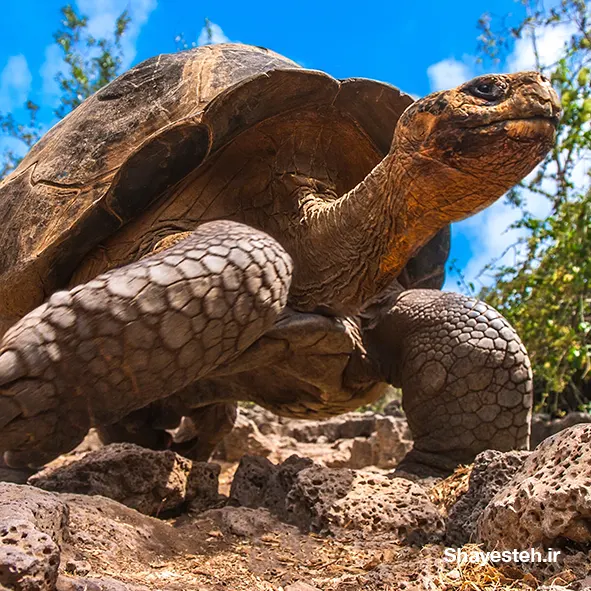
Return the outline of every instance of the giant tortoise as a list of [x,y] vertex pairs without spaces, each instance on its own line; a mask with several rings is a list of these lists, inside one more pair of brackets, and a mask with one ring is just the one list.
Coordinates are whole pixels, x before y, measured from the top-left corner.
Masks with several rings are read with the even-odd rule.
[[[536,72],[482,76],[447,92],[438,92],[416,101],[387,84],[358,78],[339,81],[322,72],[309,70],[267,49],[225,43],[157,57],[141,63],[93,95],[47,133],[0,186],[0,335],[0,448],[9,466],[38,465],[75,446],[94,425],[108,441],[125,440],[155,447],[171,446],[191,457],[205,457],[232,424],[237,400],[253,401],[287,417],[323,418],[376,400],[390,384],[399,386],[415,443],[406,465],[432,465],[447,469],[486,448],[506,449],[527,447],[531,400],[531,371],[526,351],[511,326],[492,308],[467,296],[441,291],[450,224],[485,208],[531,171],[552,146],[559,112],[558,100],[548,81]],[[170,433],[182,418],[186,427],[172,442]]]

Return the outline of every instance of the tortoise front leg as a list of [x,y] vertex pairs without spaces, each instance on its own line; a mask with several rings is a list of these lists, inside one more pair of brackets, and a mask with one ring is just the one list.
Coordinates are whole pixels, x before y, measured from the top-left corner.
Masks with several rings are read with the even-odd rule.
[[42,463],[76,446],[91,425],[111,424],[159,399],[165,398],[186,387],[239,354],[270,328],[285,305],[291,277],[291,260],[281,246],[268,235],[241,224],[222,221],[201,225],[189,238],[151,257],[106,273],[87,283],[51,296],[47,302],[26,316],[7,332],[0,345],[0,448],[9,464]]
[[510,450],[528,448],[532,400],[532,373],[527,353],[515,331],[501,315],[485,303],[463,295],[435,290],[407,290],[395,296],[392,306],[373,322],[374,328],[366,332],[367,342],[380,362],[388,381],[403,390],[403,404],[414,439],[414,447],[401,464],[400,469],[413,470],[419,465],[427,465],[447,471],[459,464],[471,462],[476,454],[486,449]]

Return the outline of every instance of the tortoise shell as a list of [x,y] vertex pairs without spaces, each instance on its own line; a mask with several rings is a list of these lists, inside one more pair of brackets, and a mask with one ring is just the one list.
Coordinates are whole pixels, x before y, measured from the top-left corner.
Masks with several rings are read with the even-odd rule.
[[[162,204],[174,202],[178,195],[173,189],[189,177],[211,186],[220,170],[248,170],[248,179],[255,178],[264,161],[291,162],[296,169],[306,159],[308,173],[333,178],[338,191],[347,191],[357,183],[388,153],[397,119],[413,100],[392,86],[367,79],[336,80],[323,72],[309,70],[267,49],[236,44],[220,44],[152,58],[139,64],[89,98],[49,131],[30,151],[15,171],[0,183],[0,242],[0,328],[1,332],[56,290],[105,270],[144,256],[142,249],[129,247],[124,253],[119,246],[144,241],[149,233],[152,242],[161,235],[147,229],[162,226]],[[256,215],[237,214],[236,200],[247,200],[251,211],[259,194],[253,189],[248,195],[236,190],[214,204],[205,191],[196,192],[186,224],[173,224],[174,230],[188,229],[215,216],[244,221],[274,234],[268,227],[278,206],[272,203],[258,209]],[[448,229],[435,238],[437,246],[411,261],[402,282],[411,287],[426,278],[430,287],[440,287],[440,272],[447,255]],[[307,132],[313,121],[324,130],[316,136]],[[260,187],[264,182],[246,181],[241,176],[240,186]],[[96,263],[100,253],[113,252],[106,263]],[[185,204],[171,215],[183,218],[189,206]],[[325,163],[315,171],[314,159]],[[241,154],[254,153],[240,163]]]

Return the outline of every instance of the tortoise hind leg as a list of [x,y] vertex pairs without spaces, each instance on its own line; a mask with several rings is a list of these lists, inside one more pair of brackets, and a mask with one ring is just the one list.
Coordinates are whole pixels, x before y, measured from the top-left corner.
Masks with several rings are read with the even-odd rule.
[[483,302],[455,293],[420,289],[404,291],[396,296],[392,305],[367,333],[368,341],[380,360],[389,382],[403,389],[403,404],[414,439],[414,447],[399,467],[407,471],[417,471],[426,466],[446,472],[461,463],[470,463],[476,454],[486,449],[510,450],[527,448],[529,444],[529,430],[532,401],[532,376],[529,360],[524,347],[514,330],[500,314]]
[[237,418],[237,404],[233,402],[222,402],[196,408],[186,413],[180,426],[176,431],[171,449],[184,456],[197,461],[208,461],[212,453],[225,436],[231,432]]
[[105,444],[119,442],[127,442],[157,450],[170,449],[190,459],[198,461],[207,461],[216,447],[232,429],[237,417],[237,403],[232,401],[209,403],[193,408],[183,405],[179,399],[187,400],[190,405],[200,404],[202,396],[197,385],[191,385],[170,399],[157,401],[142,409],[135,411],[113,424],[97,426],[97,431],[101,440]]
[[173,442],[172,435],[168,432],[178,426],[182,416],[176,409],[174,404],[168,404],[174,397],[156,401],[143,408],[132,412],[115,423],[97,425],[96,430],[102,443],[105,444],[126,442],[135,444],[149,449],[158,450],[170,449]]
[[10,464],[42,463],[76,446],[91,425],[111,424],[157,400],[169,397],[238,355],[272,326],[285,304],[291,277],[291,260],[281,246],[268,235],[238,223],[219,221],[202,225],[187,239],[153,256],[104,274],[69,291],[56,293],[44,304],[26,316],[7,332],[0,344],[0,451],[7,451],[6,460]]

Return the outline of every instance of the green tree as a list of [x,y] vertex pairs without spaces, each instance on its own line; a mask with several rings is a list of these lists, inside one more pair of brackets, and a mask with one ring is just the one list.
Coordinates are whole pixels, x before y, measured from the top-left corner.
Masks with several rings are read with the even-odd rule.
[[[530,38],[538,69],[548,76],[561,97],[563,112],[558,131],[556,145],[538,169],[533,179],[523,182],[508,195],[511,203],[522,210],[522,216],[514,226],[526,230],[520,245],[523,257],[513,266],[498,266],[493,262],[488,267],[494,271],[495,281],[491,287],[483,289],[479,295],[502,312],[519,332],[532,358],[538,408],[553,412],[577,408],[589,410],[591,405],[591,238],[591,192],[588,174],[580,175],[591,155],[591,33],[589,9],[584,0],[563,0],[558,7],[546,9],[537,2],[526,0],[527,18],[516,27],[495,29],[496,22],[487,15],[480,20],[482,49],[486,59],[499,60],[517,38]],[[539,45],[541,35],[556,26],[569,33],[569,38],[559,59],[553,64],[541,63]],[[548,199],[551,211],[546,217],[535,217],[527,211],[528,197]]]
[[[64,69],[55,76],[61,93],[59,103],[52,113],[59,120],[81,103],[86,98],[119,75],[122,67],[122,53],[121,40],[129,25],[130,19],[126,10],[119,16],[115,23],[112,38],[94,38],[88,31],[88,18],[79,14],[70,4],[61,9],[61,23],[53,38],[62,51]],[[44,130],[39,121],[39,106],[29,100],[25,106],[28,115],[25,121],[19,121],[10,113],[0,115],[0,134],[18,141],[28,149],[40,138]],[[14,149],[6,149],[0,156],[0,180],[16,167],[21,159]]]
[[[31,101],[27,101],[25,105],[28,115],[28,119],[25,123],[17,121],[11,113],[5,114],[0,113],[0,135],[11,138],[16,140],[28,149],[31,148],[42,135],[42,128],[38,120],[38,113],[39,107]],[[18,153],[12,148],[5,148],[3,152],[0,156],[0,181],[17,166],[21,159]]]

